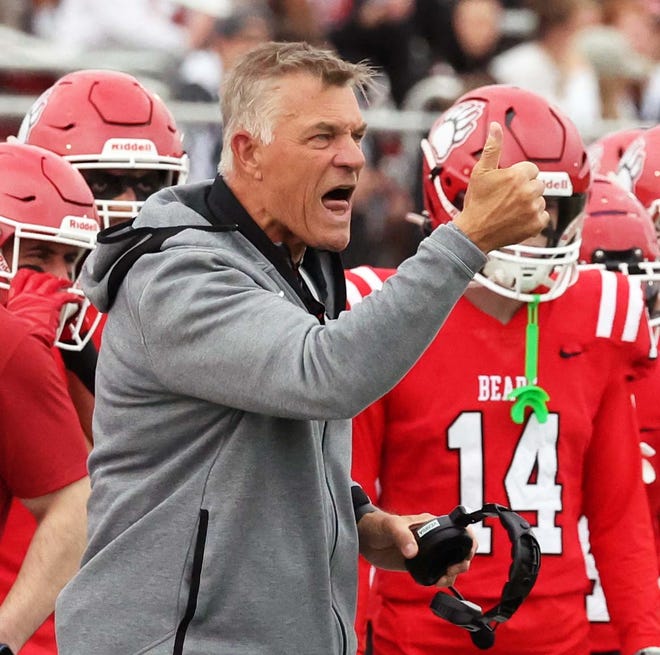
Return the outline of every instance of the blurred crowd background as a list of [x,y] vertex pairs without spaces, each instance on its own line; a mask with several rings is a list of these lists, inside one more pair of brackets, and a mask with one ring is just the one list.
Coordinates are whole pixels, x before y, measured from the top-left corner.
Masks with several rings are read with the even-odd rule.
[[243,52],[266,39],[303,40],[332,48],[351,61],[370,60],[382,74],[364,110],[371,129],[365,147],[368,161],[355,202],[353,239],[344,259],[346,265],[395,266],[414,251],[421,236],[418,227],[404,217],[421,209],[419,142],[436,116],[469,89],[489,83],[515,84],[543,95],[567,111],[588,144],[615,129],[658,123],[660,116],[660,0],[1,0],[0,15],[0,139],[16,133],[22,117],[38,95],[64,73],[82,68],[110,68],[131,73],[165,100],[182,129],[191,163],[189,182],[214,176],[222,140],[218,96],[223,75]]

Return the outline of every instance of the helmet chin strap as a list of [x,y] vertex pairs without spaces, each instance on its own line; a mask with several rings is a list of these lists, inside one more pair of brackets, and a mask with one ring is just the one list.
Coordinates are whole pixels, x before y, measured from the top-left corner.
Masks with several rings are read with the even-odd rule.
[[540,423],[546,422],[548,415],[547,402],[550,398],[547,392],[536,384],[538,376],[538,346],[539,338],[538,315],[539,296],[535,294],[535,299],[528,304],[528,323],[526,329],[525,374],[527,384],[510,392],[507,398],[514,401],[511,411],[511,417],[514,422],[520,424],[525,420],[525,410],[529,407]]

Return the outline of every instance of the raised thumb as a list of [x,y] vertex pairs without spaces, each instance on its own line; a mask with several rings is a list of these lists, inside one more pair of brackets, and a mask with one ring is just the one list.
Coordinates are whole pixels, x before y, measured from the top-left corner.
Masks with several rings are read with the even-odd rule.
[[479,161],[475,164],[473,172],[484,172],[497,169],[499,167],[499,163],[503,138],[503,131],[501,125],[496,122],[491,122],[489,126],[489,133]]

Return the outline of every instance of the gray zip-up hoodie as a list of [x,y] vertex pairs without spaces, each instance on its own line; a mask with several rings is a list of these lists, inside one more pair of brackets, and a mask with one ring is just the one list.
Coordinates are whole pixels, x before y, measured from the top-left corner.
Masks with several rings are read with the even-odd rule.
[[[94,425],[95,446],[88,462],[93,486],[89,507],[89,542],[80,570],[58,598],[56,616],[60,655],[170,654],[203,655],[351,655],[356,649],[353,627],[358,546],[350,477],[350,418],[394,386],[428,346],[485,256],[454,227],[439,227],[383,286],[350,311],[322,325],[269,259],[240,230],[211,228],[209,198],[213,194],[228,226],[236,216],[250,220],[221,178],[208,182],[166,189],[151,197],[132,226],[119,231],[135,238],[103,240],[86,262],[84,288],[93,303],[108,314],[97,368]],[[133,257],[149,234],[167,235],[157,250]]]

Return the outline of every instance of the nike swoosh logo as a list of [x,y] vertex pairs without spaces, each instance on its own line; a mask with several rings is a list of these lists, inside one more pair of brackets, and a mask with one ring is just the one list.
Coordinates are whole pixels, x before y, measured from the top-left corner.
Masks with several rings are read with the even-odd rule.
[[566,359],[574,357],[581,355],[584,352],[580,350],[578,351],[569,351],[562,349],[560,349],[559,354],[561,358],[565,358]]

